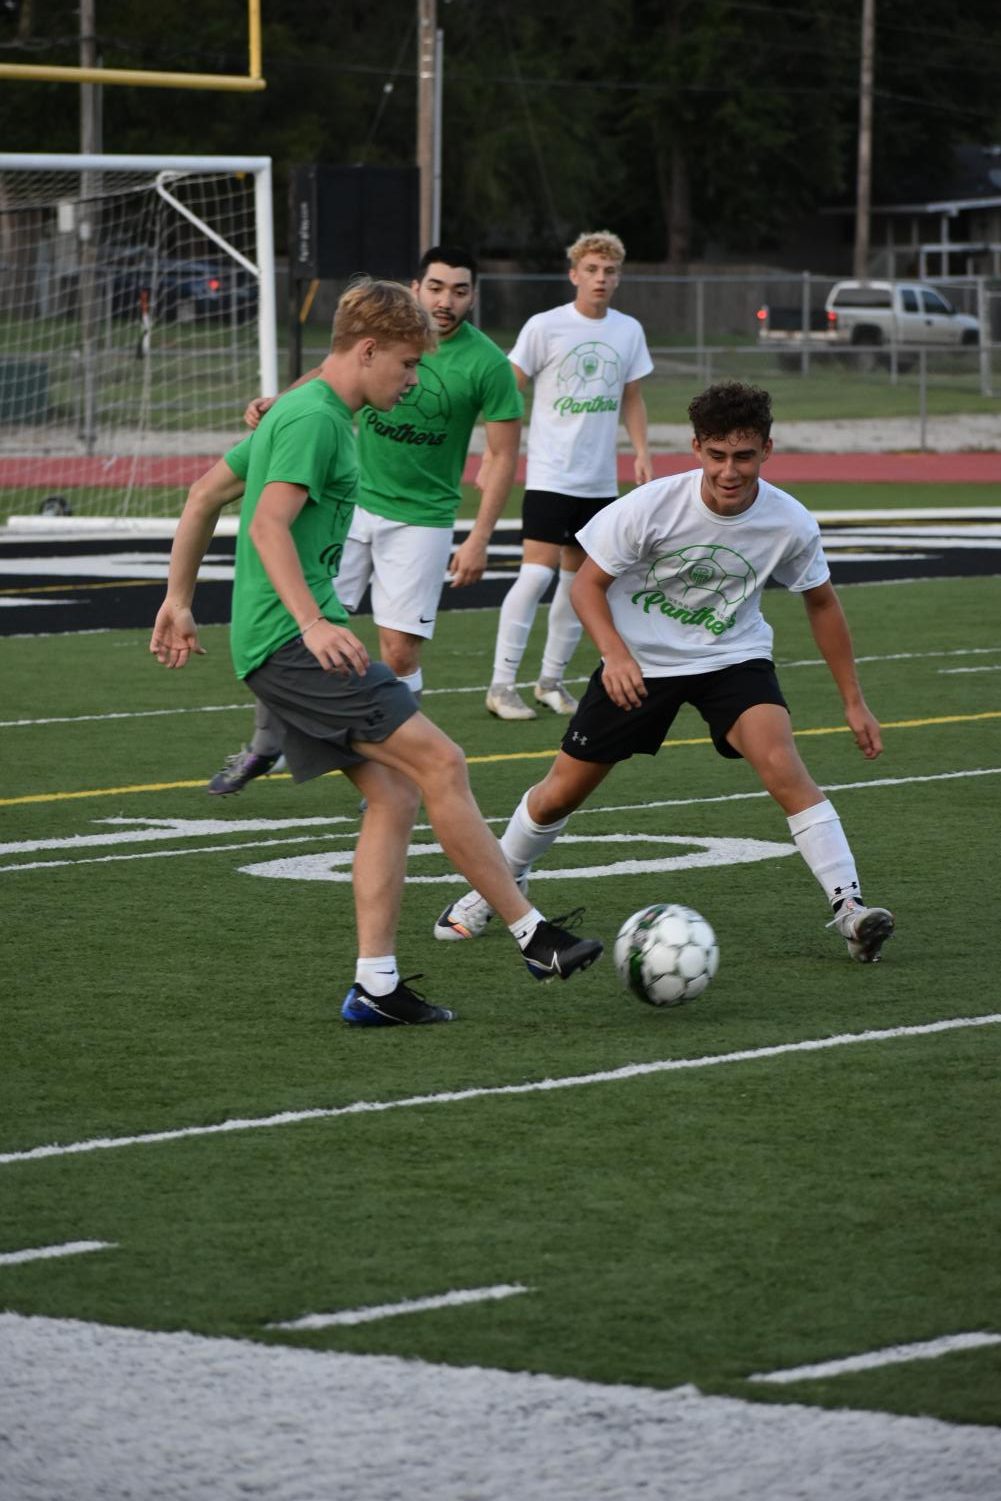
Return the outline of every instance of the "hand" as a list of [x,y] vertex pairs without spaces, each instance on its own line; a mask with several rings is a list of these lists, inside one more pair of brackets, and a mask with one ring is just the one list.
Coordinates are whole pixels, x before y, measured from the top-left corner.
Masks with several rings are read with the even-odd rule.
[[370,664],[370,658],[362,642],[346,627],[335,625],[322,618],[303,632],[302,640],[326,671],[332,671],[346,677],[353,671],[359,675],[365,674]]
[[199,643],[196,623],[189,607],[176,605],[167,598],[158,612],[152,633],[149,652],[157,657],[158,662],[168,668],[184,668],[191,654],[206,655]]
[[624,649],[614,654],[606,654],[602,670],[602,682],[608,695],[618,707],[627,710],[639,707],[648,694],[639,665],[629,652]]
[[248,404],[243,415],[243,419],[246,425],[252,429],[256,429],[265,413],[271,408],[277,398],[273,397],[256,397]]
[[461,587],[470,585],[478,581],[485,571],[487,560],[487,546],[471,535],[454,552],[449,567],[450,587]]
[[650,455],[636,455],[634,462],[634,472],[636,484],[641,485],[648,483],[654,478],[653,466]]
[[883,747],[880,725],[864,701],[846,711],[846,720],[854,736],[857,745],[867,759],[875,759],[882,753]]

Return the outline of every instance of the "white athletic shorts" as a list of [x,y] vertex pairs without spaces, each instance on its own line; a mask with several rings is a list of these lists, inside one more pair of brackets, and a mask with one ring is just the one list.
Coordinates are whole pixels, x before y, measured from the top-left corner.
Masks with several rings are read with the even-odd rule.
[[366,586],[371,585],[372,615],[376,625],[429,639],[433,636],[440,597],[454,543],[452,529],[408,524],[378,516],[356,506],[335,581],[336,594],[346,609],[353,612],[361,602]]

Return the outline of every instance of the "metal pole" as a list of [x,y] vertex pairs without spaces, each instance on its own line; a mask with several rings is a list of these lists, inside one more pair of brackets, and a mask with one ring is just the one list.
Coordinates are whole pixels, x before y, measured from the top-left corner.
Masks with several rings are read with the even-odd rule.
[[[438,244],[441,239],[442,161],[443,61],[444,45],[444,32],[440,28],[435,35],[434,111],[433,122],[433,182],[431,235],[429,243]],[[421,252],[428,248],[426,244],[422,244]]]
[[875,0],[862,0],[862,21],[861,44],[855,238],[853,272],[856,279],[865,279],[868,268],[870,237],[871,176],[874,66],[875,40]]
[[979,357],[980,389],[982,395],[988,397],[993,396],[992,381],[992,332],[990,324],[990,305],[984,276],[977,276],[977,314],[980,327]]
[[[88,455],[94,452],[97,436],[96,345],[97,323],[97,256],[98,210],[96,200],[100,191],[100,177],[93,172],[83,171],[81,175],[81,203],[78,227],[79,267],[78,295],[81,356],[81,423],[80,438]],[[80,86],[80,148],[82,154],[92,156],[100,152],[99,126],[100,92],[98,85],[86,83]],[[81,68],[94,68],[96,64],[96,0],[80,0],[79,17],[79,57]]]
[[927,442],[927,350],[925,346],[921,346],[919,353],[919,448],[922,452],[926,450]]
[[805,377],[809,375],[810,366],[811,308],[811,279],[809,271],[804,271],[802,275],[801,288],[801,317],[802,335],[801,358],[801,375]]

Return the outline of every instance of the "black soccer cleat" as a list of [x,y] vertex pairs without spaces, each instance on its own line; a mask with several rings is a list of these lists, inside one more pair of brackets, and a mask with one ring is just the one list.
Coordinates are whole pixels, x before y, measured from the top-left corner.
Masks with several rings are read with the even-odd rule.
[[253,779],[267,774],[284,764],[281,752],[264,755],[253,752],[248,746],[228,757],[222,769],[212,777],[206,788],[210,793],[223,796],[238,793]]
[[558,977],[564,981],[577,971],[585,969],[595,962],[603,954],[603,945],[599,940],[578,937],[569,929],[578,926],[584,910],[580,907],[552,922],[544,920],[539,924],[522,954],[531,975],[541,983]]
[[455,1019],[455,1011],[431,1004],[409,987],[408,981],[422,976],[414,975],[399,981],[395,989],[387,995],[371,997],[357,981],[350,989],[341,1007],[341,1016],[349,1025],[379,1027],[449,1022]]

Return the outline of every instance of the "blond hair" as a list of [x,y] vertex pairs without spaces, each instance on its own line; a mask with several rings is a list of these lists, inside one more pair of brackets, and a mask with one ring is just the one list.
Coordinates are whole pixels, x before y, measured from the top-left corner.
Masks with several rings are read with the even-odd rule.
[[373,338],[380,344],[407,343],[428,352],[437,348],[437,335],[429,316],[408,288],[397,282],[360,277],[351,284],[339,300],[333,322],[331,350],[342,353],[364,338]]
[[582,258],[587,255],[598,255],[620,264],[624,261],[626,252],[621,238],[610,231],[583,232],[573,244],[567,247],[566,253],[572,267],[576,267]]

